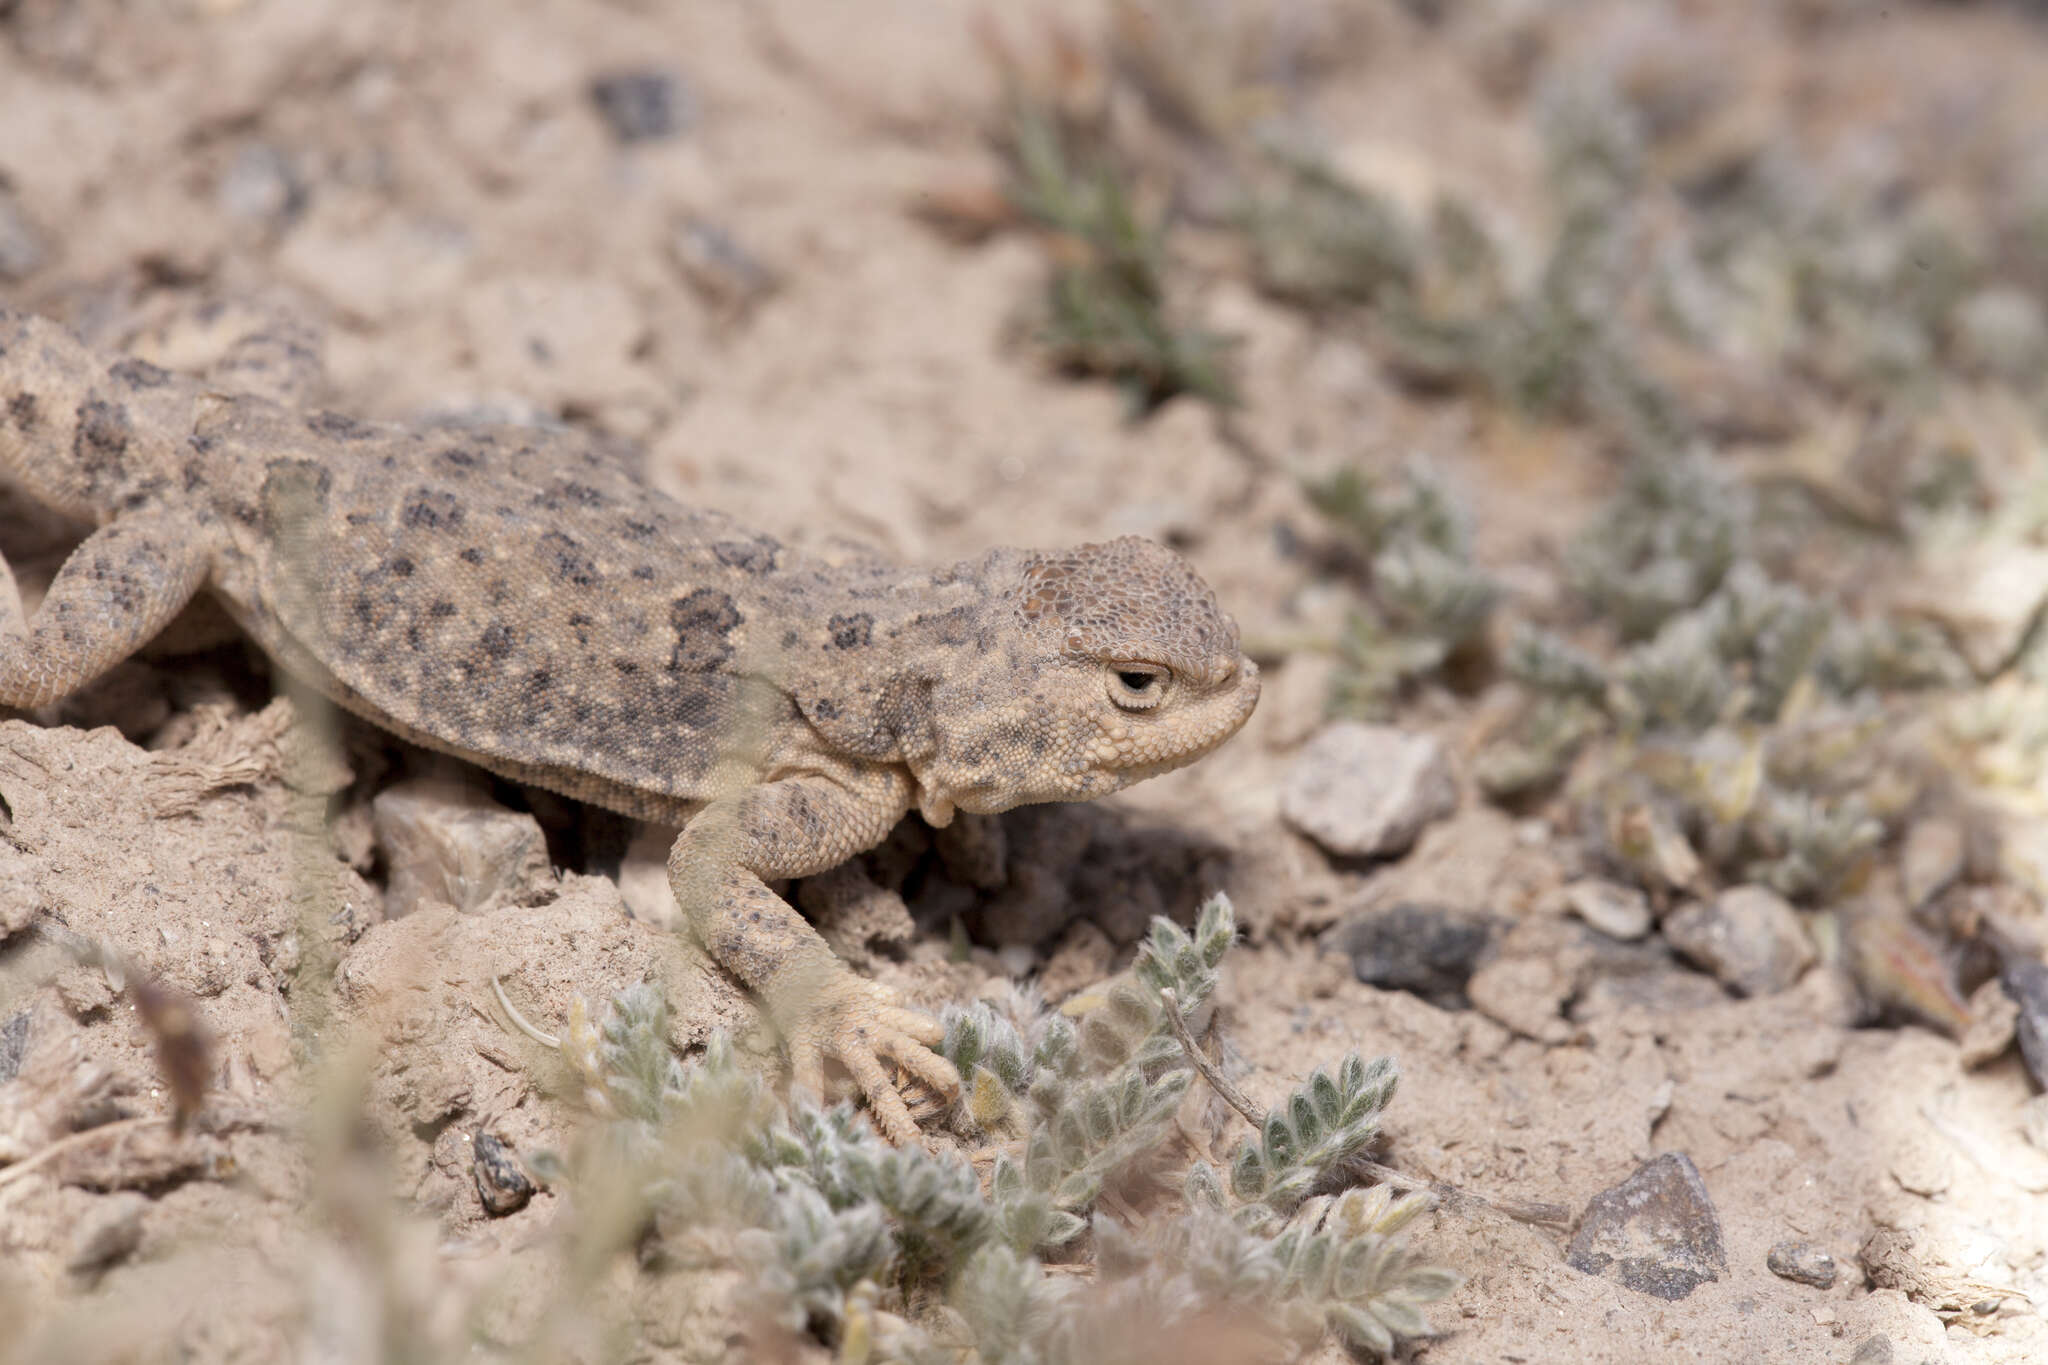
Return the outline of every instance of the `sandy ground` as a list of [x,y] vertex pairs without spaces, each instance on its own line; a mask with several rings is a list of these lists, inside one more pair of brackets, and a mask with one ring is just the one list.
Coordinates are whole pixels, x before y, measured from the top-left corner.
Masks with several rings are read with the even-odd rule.
[[[1142,532],[1183,548],[1251,634],[1271,639],[1328,621],[1314,566],[1289,550],[1310,513],[1292,471],[1428,451],[1472,508],[1481,562],[1537,589],[1614,474],[1590,435],[1502,426],[1465,398],[1415,397],[1389,381],[1360,341],[1266,301],[1224,270],[1204,284],[1204,316],[1238,334],[1251,457],[1190,399],[1134,425],[1113,388],[1052,377],[1012,338],[1042,258],[1020,235],[958,246],[912,217],[922,197],[991,175],[980,128],[992,83],[964,10],[926,4],[657,3],[21,0],[0,6],[0,200],[38,256],[0,298],[62,318],[93,341],[205,372],[248,316],[299,319],[325,361],[287,389],[302,401],[379,419],[469,413],[572,420],[641,449],[661,486],[814,548],[858,543],[909,561]],[[490,977],[544,1027],[652,972],[670,981],[680,1046],[755,1022],[742,993],[622,899],[615,858],[589,872],[541,868],[485,911],[388,914],[367,802],[418,759],[351,730],[345,771],[295,771],[261,664],[235,649],[138,665],[68,710],[0,723],[0,863],[69,933],[16,934],[0,952],[0,1016],[29,1020],[0,1185],[0,1298],[15,1321],[0,1357],[284,1360],[297,1323],[375,1356],[374,1300],[331,1231],[378,1194],[321,1156],[351,1125],[305,1116],[339,1083],[298,1066],[313,1041],[356,1039],[325,1053],[388,1146],[382,1172],[411,1217],[375,1251],[386,1285],[483,1285],[487,1335],[518,1335],[530,1247],[560,1210],[551,1191],[504,1220],[485,1215],[470,1170],[479,1131],[531,1152],[568,1140],[578,1109],[550,1056],[505,1027]],[[1432,1362],[1845,1361],[1875,1335],[1903,1362],[2048,1359],[2048,1328],[2024,1305],[1947,1325],[1930,1296],[1870,1285],[1855,1255],[1873,1229],[1908,1228],[1946,1274],[2048,1295],[2048,1159],[2017,1136],[2030,1084],[2015,1055],[1967,1072],[1952,1041],[1918,1027],[1857,1028],[1839,977],[1818,969],[1787,993],[1742,1001],[1667,963],[1624,991],[1593,991],[1600,950],[1557,895],[1578,859],[1548,811],[1505,816],[1472,794],[1405,859],[1377,868],[1333,864],[1278,819],[1280,774],[1321,715],[1314,660],[1281,659],[1247,732],[1206,762],[1115,799],[1096,836],[1157,907],[1185,914],[1212,883],[1228,886],[1248,930],[1223,994],[1223,1030],[1261,1101],[1351,1048],[1395,1054],[1407,1080],[1389,1115],[1388,1162],[1499,1198],[1583,1206],[1657,1152],[1689,1154],[1722,1221],[1727,1273],[1674,1303],[1568,1268],[1561,1234],[1498,1218],[1430,1214],[1416,1239],[1468,1277],[1414,1357]],[[1909,144],[1954,118],[2023,122],[1989,90],[2048,89],[2048,36],[1997,5],[1904,5],[1830,49],[1719,64],[1762,108],[1818,140],[1880,126]],[[1341,163],[1407,186],[1478,188],[1510,223],[1536,203],[1532,132],[1468,63],[1393,4],[1360,6],[1312,110]],[[1504,1006],[1453,1011],[1357,983],[1320,936],[1359,910],[1399,899],[1485,912],[1506,921]],[[190,996],[213,1044],[210,1102],[188,1133],[145,1122],[173,1102],[121,973],[76,960],[83,940]],[[681,81],[674,135],[622,145],[589,97],[594,76],[653,64]],[[928,1005],[968,996],[997,977],[998,958],[947,966],[943,928],[876,970]],[[69,544],[63,529],[17,515],[4,546],[32,589]],[[1787,1237],[1829,1249],[1843,1272],[1827,1291],[1777,1278],[1764,1256]],[[20,1169],[85,1104],[111,1105],[134,1126]],[[1411,718],[1462,745],[1470,704],[1436,699]],[[1712,37],[1737,56],[1775,7],[1747,5]],[[577,817],[542,810],[557,865],[576,866]],[[1128,942],[1130,906],[1077,905]],[[1092,5],[1033,5],[1090,31]],[[653,1335],[627,1358],[686,1358]]]

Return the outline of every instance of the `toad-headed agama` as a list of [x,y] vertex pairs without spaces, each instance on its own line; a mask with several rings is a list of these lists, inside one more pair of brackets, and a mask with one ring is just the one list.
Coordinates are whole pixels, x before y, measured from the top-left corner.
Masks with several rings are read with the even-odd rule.
[[96,527],[61,569],[31,621],[0,561],[0,706],[38,707],[71,692],[148,642],[204,588],[281,667],[377,727],[511,778],[636,817],[683,826],[667,862],[678,904],[715,959],[759,993],[789,1042],[796,1081],[819,1089],[826,1055],[846,1065],[888,1135],[902,1141],[917,1129],[881,1057],[947,1093],[959,1078],[934,1051],[939,1026],[852,972],[768,881],[818,874],[877,844],[913,808],[932,824],[1034,802],[1093,798],[1196,760],[1235,733],[1255,706],[1259,678],[1211,591],[1177,554],[1136,536],[1052,553],[1003,548],[938,571],[818,563],[717,513],[672,502],[583,435],[526,428],[403,428],[293,411],[256,398],[220,394],[140,360],[99,357],[51,322],[0,310],[0,470],[36,502]]

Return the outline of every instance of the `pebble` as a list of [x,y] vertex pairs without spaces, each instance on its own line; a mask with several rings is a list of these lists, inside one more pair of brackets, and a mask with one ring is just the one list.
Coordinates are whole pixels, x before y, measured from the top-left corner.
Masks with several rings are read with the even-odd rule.
[[2048,1089],[2048,964],[2013,956],[1999,977],[2004,990],[2019,1006],[2015,1029],[2023,1059],[2035,1085]]
[[1787,1239],[1776,1243],[1767,1254],[1766,1263],[1771,1272],[1782,1278],[1822,1289],[1831,1288],[1837,1279],[1837,1265],[1834,1257],[1825,1249],[1807,1241]]
[[1446,746],[1436,736],[1410,733],[1391,727],[1345,721],[1326,726],[1292,762],[1283,781],[1280,812],[1286,821],[1332,854],[1347,857],[1391,857],[1409,850],[1427,824],[1450,814],[1457,805],[1457,785]]
[[661,68],[633,68],[609,72],[595,77],[588,86],[591,99],[615,138],[624,144],[665,139],[686,131],[697,121],[697,108],[694,96],[679,76]]
[[1663,935],[1679,952],[1708,970],[1725,985],[1744,997],[1772,994],[1790,987],[1816,959],[1815,948],[1791,904],[1766,886],[1732,887],[1710,900],[1691,903],[1664,919]]
[[303,213],[308,201],[308,191],[288,156],[276,146],[262,142],[244,143],[223,174],[215,192],[220,209],[228,217],[278,228],[287,227]]
[[372,801],[373,827],[390,869],[387,909],[395,918],[433,901],[471,912],[548,874],[547,852],[540,827],[532,815],[510,811],[463,783],[431,777],[410,779],[386,789]]
[[1623,941],[1635,941],[1646,937],[1652,926],[1653,920],[1646,895],[1637,888],[1605,879],[1591,878],[1572,882],[1563,889],[1568,907],[1590,926],[1609,937]]
[[31,1032],[31,1016],[27,1009],[18,1011],[0,1026],[0,1084],[13,1080],[19,1072],[22,1061],[26,1055]]
[[1958,1060],[1964,1069],[1973,1070],[1994,1060],[2005,1053],[2015,1039],[2020,1007],[1997,978],[1982,983],[1969,999],[1969,1022],[1960,1043]]
[[1894,1365],[1895,1353],[1891,1340],[1883,1335],[1873,1335],[1860,1342],[1849,1359],[1849,1365]]
[[1465,987],[1492,940],[1496,922],[1487,915],[1420,903],[1405,902],[1359,915],[1334,931],[1332,944],[1350,957],[1354,975],[1360,982],[1384,989],[1408,991],[1445,1009],[1466,1008]]
[[491,1134],[479,1132],[473,1142],[474,1155],[473,1170],[479,1196],[486,1213],[493,1217],[503,1217],[524,1208],[535,1192],[533,1184],[525,1173],[512,1145]]
[[1702,1284],[1717,1280],[1728,1269],[1720,1222],[1696,1166],[1685,1153],[1665,1153],[1644,1164],[1624,1182],[1593,1196],[1567,1254],[1568,1265],[1585,1273],[1603,1276],[1634,1290],[1670,1301],[1683,1300]]

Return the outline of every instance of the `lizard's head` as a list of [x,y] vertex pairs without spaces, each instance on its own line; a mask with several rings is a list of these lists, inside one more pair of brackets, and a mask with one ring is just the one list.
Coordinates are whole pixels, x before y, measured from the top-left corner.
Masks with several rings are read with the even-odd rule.
[[984,564],[987,599],[984,637],[1009,646],[983,650],[966,675],[937,693],[942,741],[920,778],[939,806],[986,812],[1034,802],[1092,798],[1191,763],[1230,738],[1250,716],[1259,695],[1258,667],[1240,653],[1237,625],[1217,604],[1214,594],[1183,558],[1150,540],[1132,536],[1048,553],[995,552]]

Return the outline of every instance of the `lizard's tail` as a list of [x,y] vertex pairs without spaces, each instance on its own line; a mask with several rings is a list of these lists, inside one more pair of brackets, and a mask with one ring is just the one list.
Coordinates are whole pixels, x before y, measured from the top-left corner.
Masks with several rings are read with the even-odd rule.
[[194,386],[145,361],[100,357],[58,325],[32,315],[0,307],[0,472],[37,502],[79,520],[105,522],[125,498],[150,479],[172,473],[178,455],[172,444],[190,427]]

